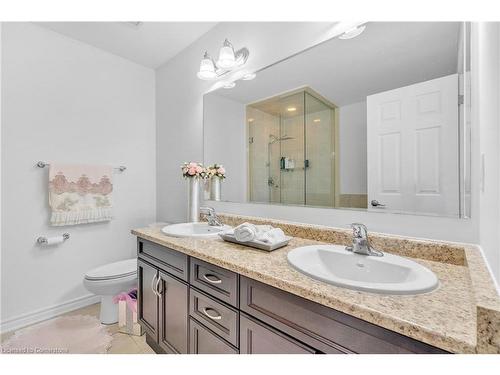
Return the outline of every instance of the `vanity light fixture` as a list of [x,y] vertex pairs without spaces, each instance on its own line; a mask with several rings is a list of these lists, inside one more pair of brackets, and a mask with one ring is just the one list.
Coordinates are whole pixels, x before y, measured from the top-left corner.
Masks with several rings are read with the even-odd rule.
[[357,26],[346,31],[337,38],[345,40],[354,38],[358,36],[362,33],[363,33],[366,28],[366,26],[364,25],[359,25],[361,26]]
[[208,53],[209,52],[205,52],[203,59],[201,60],[199,72],[197,74],[198,78],[199,78],[203,80],[211,80],[216,78],[217,76],[215,65],[212,59]]
[[[200,69],[196,76],[203,80],[215,80],[244,65],[248,59],[249,55],[249,51],[245,46],[235,52],[232,44],[226,38],[220,50],[217,62],[214,61],[206,51],[200,65]],[[255,77],[255,73],[248,73],[244,77],[248,76],[247,80]]]
[[297,110],[297,108],[295,107],[288,107],[287,110],[289,112],[293,112]]
[[234,49],[232,45],[226,38],[219,52],[219,58],[217,61],[217,65],[222,68],[225,69],[229,69],[233,68],[236,64],[236,59]]

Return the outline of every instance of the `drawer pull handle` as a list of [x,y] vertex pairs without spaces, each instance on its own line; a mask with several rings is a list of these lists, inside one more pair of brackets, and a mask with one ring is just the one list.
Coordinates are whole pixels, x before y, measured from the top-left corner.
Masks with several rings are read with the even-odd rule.
[[[212,308],[208,307],[204,307],[202,310],[205,315],[209,318],[213,320],[221,320],[222,318],[222,317],[218,311]],[[209,311],[212,311],[216,313],[217,315],[214,316],[214,315],[209,314],[208,310]]]
[[222,280],[215,275],[211,274],[203,274],[203,278],[210,283],[215,284],[221,284],[222,282]]

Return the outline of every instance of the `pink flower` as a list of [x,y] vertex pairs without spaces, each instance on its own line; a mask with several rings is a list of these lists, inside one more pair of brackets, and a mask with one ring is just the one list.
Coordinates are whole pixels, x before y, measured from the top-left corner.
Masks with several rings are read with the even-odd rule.
[[194,162],[190,162],[188,165],[189,168],[195,168],[199,165],[198,164]]
[[223,167],[219,167],[217,171],[219,174],[225,174],[226,171],[225,170]]
[[197,173],[201,173],[203,170],[203,168],[198,165],[198,166],[195,167],[195,169]]
[[194,167],[191,168],[191,166],[188,171],[188,174],[192,176],[196,174],[196,168]]

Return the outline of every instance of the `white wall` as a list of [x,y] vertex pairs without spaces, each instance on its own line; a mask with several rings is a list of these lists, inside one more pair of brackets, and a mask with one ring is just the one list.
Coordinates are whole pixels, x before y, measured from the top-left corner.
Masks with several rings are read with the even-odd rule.
[[478,58],[472,61],[473,74],[477,72],[472,78],[472,88],[476,82],[478,89],[476,96],[472,98],[479,126],[479,141],[480,153],[484,161],[484,166],[479,165],[479,170],[484,169],[484,179],[481,186],[479,196],[480,220],[479,232],[480,244],[492,270],[498,280],[500,280],[500,153],[500,118],[499,114],[500,102],[500,29],[498,23],[481,23],[475,27],[473,34],[476,42],[475,48]]
[[[55,309],[75,306],[86,301],[89,294],[82,285],[82,278],[89,269],[110,262],[132,257],[135,252],[135,239],[130,233],[131,228],[142,226],[155,220],[155,128],[154,71],[30,23],[4,23],[2,41],[2,265],[1,273],[2,289],[2,330],[14,326],[24,317],[27,321],[42,317]],[[127,171],[114,175],[114,218],[111,222],[55,228],[48,227],[47,170],[34,167],[37,160],[82,163],[97,163],[127,166]],[[34,244],[38,235],[59,235],[65,231],[69,232],[72,238],[58,247],[42,248]]]
[[340,190],[341,194],[367,194],[367,112],[366,101],[343,106],[339,108],[339,121],[340,125],[339,129],[340,147]]
[[203,94],[211,89],[213,83],[199,80],[196,75],[205,49],[215,55],[225,38],[229,38],[236,49],[246,45],[250,52],[247,68],[253,71],[300,51],[311,44],[327,39],[335,30],[330,23],[220,23],[182,52],[157,70],[156,80],[158,165],[157,174],[158,203],[157,207],[158,219],[173,222],[186,220],[186,200],[187,196],[186,185],[181,176],[179,166],[184,161],[203,159]]
[[[221,200],[242,201],[246,200],[247,194],[246,190],[247,186],[247,142],[245,121],[246,117],[245,109],[245,105],[239,102],[217,95],[208,95],[205,97],[204,116],[204,155],[206,156],[205,167],[215,163],[221,164],[225,167],[228,180],[222,183],[221,188]],[[224,113],[223,117],[220,113]],[[227,155],[231,155],[230,159]]]
[[[207,49],[213,53],[217,51],[225,37],[229,38],[237,48],[246,45],[251,53],[248,63],[248,70],[259,69],[312,45],[331,36],[331,29],[328,24],[306,23],[224,23],[217,26],[180,54],[157,70],[158,179],[158,206],[157,214],[159,220],[180,222],[186,220],[186,189],[179,172],[179,164],[186,160],[199,160],[202,156],[202,130],[203,112],[202,97],[211,87],[210,83],[199,80],[196,75],[203,52]],[[360,221],[366,223],[370,230],[430,238],[470,242],[478,242],[477,221],[477,214],[473,206],[472,219],[466,221],[461,219],[389,214],[358,211],[290,207],[275,205],[210,202],[216,209],[222,211],[256,215],[337,226],[344,226],[351,221]]]

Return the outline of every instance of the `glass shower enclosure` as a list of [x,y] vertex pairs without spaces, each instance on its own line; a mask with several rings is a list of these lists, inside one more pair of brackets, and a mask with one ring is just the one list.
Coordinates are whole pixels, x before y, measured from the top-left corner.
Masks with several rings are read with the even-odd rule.
[[249,142],[248,150],[249,192],[249,200],[253,202],[263,202],[334,207],[336,202],[336,162],[335,158],[336,132],[336,106],[310,88],[302,88],[297,90],[247,105],[246,110],[247,131]]

